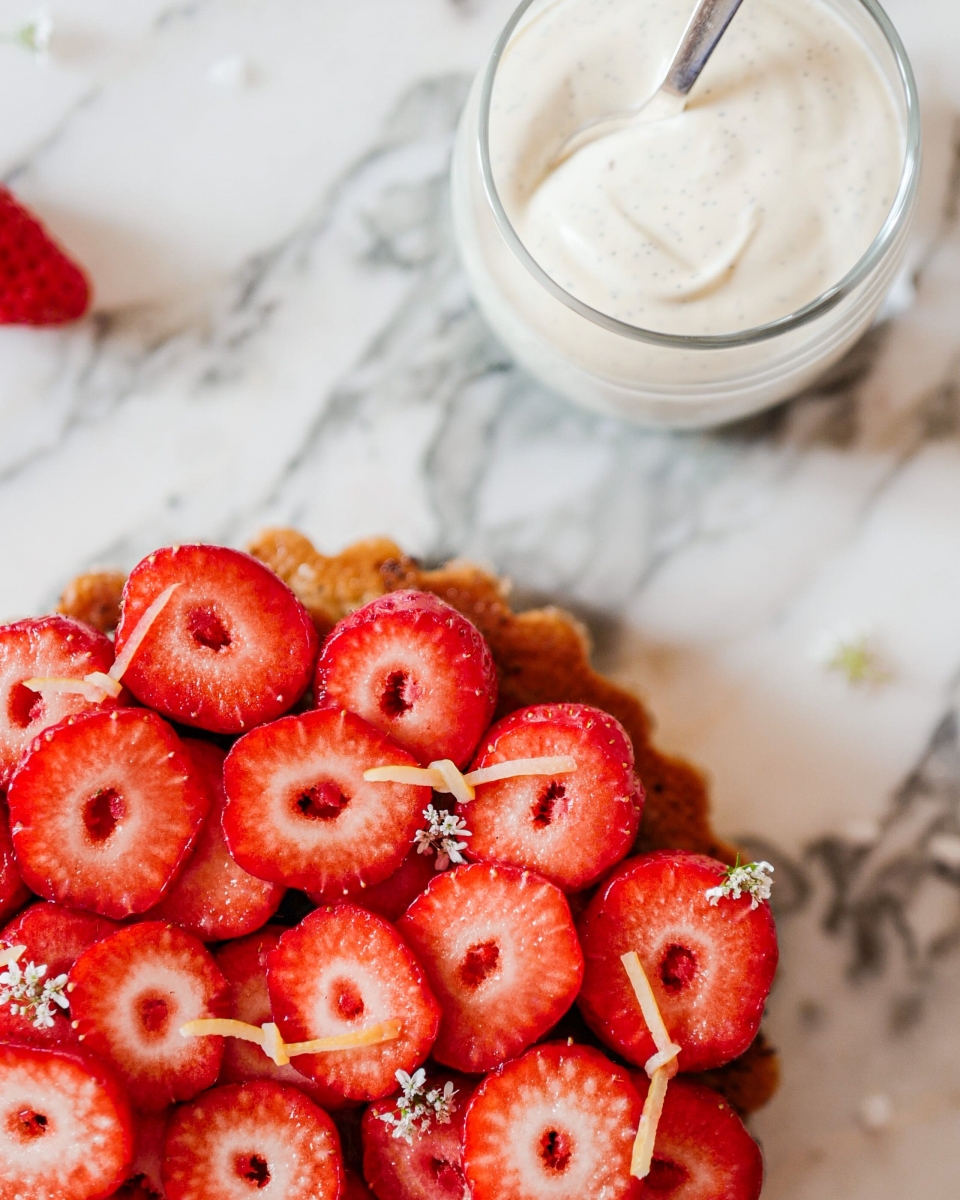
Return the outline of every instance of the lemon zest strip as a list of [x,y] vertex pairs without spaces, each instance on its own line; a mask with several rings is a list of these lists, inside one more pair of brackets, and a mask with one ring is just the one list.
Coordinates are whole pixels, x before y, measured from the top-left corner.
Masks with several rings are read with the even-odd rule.
[[179,1030],[182,1037],[220,1036],[233,1037],[258,1045],[277,1066],[289,1065],[290,1058],[302,1054],[327,1052],[375,1045],[398,1038],[401,1030],[401,1021],[393,1019],[349,1033],[297,1043],[285,1043],[277,1025],[271,1022],[258,1026],[232,1019],[210,1018],[186,1022]]

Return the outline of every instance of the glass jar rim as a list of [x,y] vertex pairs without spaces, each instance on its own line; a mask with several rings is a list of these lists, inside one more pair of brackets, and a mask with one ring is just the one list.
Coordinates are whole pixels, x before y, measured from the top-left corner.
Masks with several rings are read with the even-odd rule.
[[506,212],[494,179],[490,150],[490,115],[494,85],[500,61],[520,21],[536,0],[521,0],[499,35],[484,71],[479,100],[478,142],[480,170],[485,193],[500,232],[510,249],[537,282],[566,306],[598,326],[633,340],[680,349],[711,350],[739,347],[777,337],[807,325],[839,304],[867,278],[884,256],[912,210],[919,183],[922,138],[919,97],[913,70],[900,36],[878,0],[856,0],[875,22],[893,55],[903,89],[906,117],[904,160],[898,190],[884,223],[863,255],[840,280],[803,307],[771,322],[731,333],[707,335],[672,334],[634,326],[590,306],[561,286],[543,269],[523,243]]

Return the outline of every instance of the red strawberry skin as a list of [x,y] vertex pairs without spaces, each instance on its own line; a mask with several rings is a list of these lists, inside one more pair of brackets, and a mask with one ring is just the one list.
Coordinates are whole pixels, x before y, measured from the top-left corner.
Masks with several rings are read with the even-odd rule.
[[[101,916],[70,909],[53,903],[37,902],[0,930],[0,946],[25,946],[20,965],[30,962],[47,965],[46,978],[50,979],[70,971],[78,957],[92,945],[118,931],[121,926]],[[53,1006],[53,1027],[37,1028],[28,1017],[12,1014],[8,1005],[0,1008],[0,1039],[41,1046],[77,1044],[77,1035],[72,1027],[70,1016],[57,1006]]]
[[70,259],[50,237],[37,218],[15,199],[7,188],[0,186],[0,324],[20,324],[36,326],[64,324],[82,317],[89,307],[91,295],[88,279],[79,266]]
[[473,834],[466,853],[472,859],[502,862],[533,869],[568,893],[589,887],[629,852],[637,835],[643,804],[643,791],[634,773],[634,753],[627,733],[615,718],[586,704],[536,705],[513,713],[487,731],[471,770],[521,758],[571,756],[578,762],[576,771],[554,777],[528,775],[477,786],[475,801],[458,809]]
[[194,848],[162,899],[147,915],[149,919],[169,921],[204,941],[214,941],[242,937],[261,927],[274,915],[286,891],[282,886],[261,880],[243,870],[230,855],[222,830],[221,818],[226,799],[222,779],[225,752],[215,745],[194,739],[183,739],[183,748],[194,767],[195,777],[206,786],[211,798],[210,812],[201,829]]
[[642,1185],[629,1175],[632,1150],[642,1108],[641,1099],[626,1073],[592,1048],[554,1043],[538,1046],[489,1075],[479,1086],[466,1113],[463,1137],[463,1165],[473,1200],[587,1200],[596,1196],[609,1200],[638,1200]]
[[414,759],[357,715],[330,708],[283,718],[250,732],[235,743],[224,765],[224,784],[227,796],[222,825],[233,858],[252,875],[313,893],[336,895],[362,882],[375,883],[388,878],[400,867],[422,820],[422,812],[430,797],[429,788],[391,783],[369,783],[363,780],[364,769],[385,764],[417,765]]
[[[270,952],[276,948],[285,929],[279,926],[267,926],[248,936],[226,943],[215,951],[215,961],[228,982],[230,990],[230,1017],[259,1027],[274,1020],[267,983],[267,960]],[[226,1038],[219,1083],[236,1083],[265,1079],[300,1088],[326,1110],[343,1105],[343,1098],[297,1071],[293,1065],[277,1066],[258,1046],[238,1039]]]
[[261,1189],[281,1200],[338,1200],[342,1193],[343,1167],[337,1132],[328,1115],[299,1090],[266,1080],[253,1083],[218,1087],[175,1111],[167,1132],[163,1179],[167,1200],[245,1200]]
[[316,703],[346,708],[387,734],[422,763],[449,758],[461,767],[468,761],[495,710],[498,680],[489,647],[475,626],[453,608],[430,594],[403,589],[378,598],[341,621],[325,641],[318,660],[315,684]]
[[129,708],[72,717],[36,737],[11,781],[8,796],[13,843],[26,885],[49,900],[118,918],[145,911],[158,902],[195,839],[211,804],[208,792],[195,778],[191,763],[171,726],[151,712]]
[[49,616],[25,620],[0,628],[0,788],[5,787],[23,754],[38,734],[70,716],[97,708],[115,708],[118,702],[110,698],[96,706],[80,694],[51,692],[36,693],[24,686],[24,680],[38,678],[83,678],[88,672],[108,672],[114,661],[113,645],[106,636],[77,621],[62,616]]
[[680,851],[661,851],[626,861],[599,890],[580,919],[579,930],[585,961],[584,981],[578,1002],[586,1022],[603,1041],[638,1066],[657,1051],[619,956],[635,950],[649,980],[669,1034],[681,1048],[680,1071],[697,1071],[718,1067],[743,1053],[756,1036],[778,961],[776,930],[767,901],[752,910],[750,897],[723,898],[713,907],[704,893],[723,882],[725,865],[707,857]]
[[300,699],[311,681],[319,641],[308,613],[293,593],[277,576],[249,555],[222,546],[186,545],[159,549],[133,568],[124,589],[121,620],[115,637],[118,655],[150,604],[172,585],[179,585],[142,642],[124,676],[124,682],[141,702],[177,722],[209,731],[234,734],[279,717]]
[[110,1195],[125,1178],[133,1153],[134,1129],[130,1106],[121,1086],[107,1067],[92,1056],[72,1050],[57,1050],[0,1043],[0,1200],[99,1200]]
[[[658,1127],[651,1169],[642,1194],[650,1200],[759,1200],[763,1181],[763,1162],[760,1149],[747,1132],[740,1118],[717,1092],[693,1080],[680,1077],[670,1082]],[[632,1073],[631,1077],[641,1097],[646,1098],[649,1081],[643,1072]]]
[[9,816],[5,803],[0,798],[0,921],[6,920],[20,909],[30,899],[31,893],[23,882],[19,865],[16,860],[10,831]]
[[344,1179],[344,1185],[340,1200],[374,1200],[374,1195],[367,1187],[362,1177],[352,1170],[346,1169]]
[[70,974],[69,995],[71,1010],[86,1047],[113,1066],[123,1081],[134,1104],[143,1111],[158,1112],[175,1102],[189,1099],[216,1082],[223,1054],[222,1037],[182,1038],[178,1030],[188,1021],[228,1016],[227,982],[201,942],[173,926],[149,921],[128,927],[88,949],[77,961]]
[[383,1115],[397,1112],[397,1097],[392,1097],[370,1104],[364,1115],[362,1125],[364,1175],[378,1200],[469,1200],[469,1193],[463,1172],[461,1156],[461,1138],[466,1110],[475,1081],[453,1072],[433,1072],[427,1076],[425,1088],[442,1090],[448,1081],[455,1085],[454,1110],[447,1125],[432,1119],[426,1132],[414,1132],[411,1145],[403,1138],[394,1138],[392,1127],[380,1119]]
[[299,1071],[348,1099],[372,1101],[395,1090],[397,1069],[412,1073],[426,1058],[435,1039],[440,1017],[439,1007],[414,956],[391,924],[353,904],[317,909],[285,934],[268,958],[268,988],[276,1022],[286,1043],[349,1033],[396,1018],[402,1023],[399,1038],[370,1047],[298,1056],[293,1061]]
[[422,892],[436,875],[434,854],[421,855],[416,849],[411,849],[397,870],[384,881],[366,886],[356,884],[344,889],[312,894],[309,898],[319,906],[349,900],[393,922],[398,920],[417,896]]
[[422,964],[443,1013],[433,1056],[438,1062],[468,1073],[483,1073],[513,1057],[544,1035],[572,1005],[581,983],[583,962],[568,904],[559,889],[538,876],[517,868],[476,864],[439,874],[396,925]]

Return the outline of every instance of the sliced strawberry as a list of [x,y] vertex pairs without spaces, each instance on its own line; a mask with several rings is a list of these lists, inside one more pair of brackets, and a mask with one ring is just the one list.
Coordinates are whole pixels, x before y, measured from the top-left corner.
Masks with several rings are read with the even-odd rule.
[[85,1046],[114,1066],[127,1086],[133,1104],[145,1111],[160,1111],[173,1102],[189,1099],[216,1081],[223,1053],[222,1037],[184,1038],[179,1031],[186,1022],[228,1015],[227,983],[208,951],[196,938],[162,922],[145,922],[124,929],[87,950],[77,961],[70,974],[69,995],[71,1010]]
[[122,678],[141,702],[182,724],[222,733],[237,733],[280,716],[298,701],[309,685],[317,652],[317,636],[306,609],[278,577],[250,556],[223,546],[187,545],[157,550],[136,566],[125,584],[121,621],[115,638],[118,656],[149,606],[174,584],[176,589],[146,634]]
[[538,705],[516,711],[492,727],[484,736],[481,749],[470,770],[518,759],[569,755],[578,763],[575,771],[555,776],[520,776],[477,786],[475,801],[458,809],[473,834],[466,853],[473,859],[503,862],[533,869],[568,893],[590,886],[629,852],[638,831],[644,794],[634,773],[633,749],[627,733],[615,718],[586,704]]
[[743,1053],[756,1036],[778,960],[776,932],[768,902],[751,909],[752,897],[726,898],[713,907],[705,893],[724,882],[724,864],[709,858],[680,851],[662,851],[626,861],[597,893],[578,923],[585,961],[584,982],[578,1002],[585,1019],[603,1041],[632,1062],[641,1065],[657,1051],[620,958],[631,950],[637,952],[672,1040],[681,1047],[679,1063],[681,1071],[700,1071],[720,1066]]
[[268,956],[268,987],[275,1018],[285,1042],[298,1042],[355,1032],[393,1019],[402,1022],[398,1038],[368,1047],[297,1056],[293,1062],[299,1071],[349,1099],[366,1100],[383,1097],[395,1089],[397,1069],[412,1072],[425,1060],[436,1037],[440,1010],[417,961],[391,924],[357,906],[348,904],[316,910],[281,937],[278,947]]
[[50,690],[38,693],[26,687],[23,681],[44,678],[64,678],[81,680],[90,672],[108,672],[114,661],[113,645],[106,636],[76,620],[59,616],[49,616],[0,627],[0,789],[7,784],[21,757],[35,737],[45,729],[71,716],[97,708],[115,708],[118,702],[108,698],[98,706],[81,694]]
[[36,737],[12,779],[8,794],[14,848],[27,885],[44,898],[117,918],[145,911],[157,903],[193,842],[210,805],[209,793],[193,778],[193,768],[172,728],[155,714],[139,709],[118,709],[73,717]]
[[574,1001],[582,979],[583,962],[568,904],[560,890],[537,875],[514,868],[475,864],[438,875],[396,925],[417,956],[442,1007],[440,1031],[432,1054],[438,1061],[459,1070],[480,1074],[519,1054],[553,1026]]
[[555,1043],[537,1047],[486,1077],[473,1097],[466,1114],[463,1137],[463,1164],[473,1200],[585,1200],[599,1196],[606,1200],[637,1199],[641,1184],[630,1176],[631,1154],[643,1104],[628,1075],[598,1052],[588,1047]]
[[328,703],[355,712],[393,739],[422,763],[449,758],[462,767],[468,760],[493,714],[497,696],[496,672],[488,646],[476,627],[449,605],[430,594],[413,591],[397,591],[376,599],[338,623],[323,645],[317,666],[315,692],[318,703]]
[[123,1090],[106,1066],[92,1056],[72,1050],[57,1050],[0,1043],[0,1200],[93,1200],[110,1195],[125,1177],[133,1153],[134,1131],[131,1111]]
[[167,1133],[163,1177],[167,1200],[245,1200],[260,1189],[280,1200],[337,1200],[341,1193],[343,1168],[336,1128],[328,1115],[299,1090],[267,1080],[244,1084],[218,1087],[176,1110]]
[[[763,1179],[763,1162],[760,1149],[747,1132],[738,1116],[718,1093],[699,1083],[682,1077],[673,1080],[668,1087],[657,1131],[653,1160],[642,1193],[645,1200],[759,1200]],[[646,1098],[649,1081],[643,1072],[631,1072],[631,1077],[641,1097]]]
[[412,902],[426,887],[436,874],[433,854],[423,855],[412,849],[408,853],[398,869],[384,881],[366,886],[355,884],[340,890],[339,894],[334,890],[324,893],[312,893],[310,898],[316,905],[333,904],[347,899],[394,922],[403,914]]
[[4,187],[0,186],[0,323],[39,326],[67,323],[82,317],[90,304],[91,290],[86,275],[52,239],[40,221]]
[[197,839],[195,847],[161,901],[147,914],[150,919],[170,921],[205,941],[210,941],[241,937],[261,927],[276,913],[286,891],[282,886],[261,880],[243,870],[230,855],[222,830],[222,812],[226,800],[222,779],[225,752],[212,744],[193,739],[184,739],[183,747],[194,766],[197,779],[206,785],[211,797],[211,809]]
[[[92,945],[118,931],[119,925],[103,917],[70,909],[53,903],[39,902],[28,908],[0,931],[0,946],[25,946],[20,966],[30,962],[46,966],[45,979],[50,980],[70,971],[78,957]],[[30,1015],[12,1014],[8,1005],[0,1007],[0,1039],[20,1041],[32,1045],[63,1045],[77,1042],[77,1035],[71,1025],[71,1019],[62,1008],[53,1003],[50,1007],[53,1023],[49,1026],[38,1022]]]
[[173,1109],[157,1113],[134,1113],[135,1139],[135,1149],[133,1161],[128,1169],[126,1182],[114,1193],[110,1200],[164,1200],[162,1177],[162,1166],[165,1149],[165,1139],[167,1126]]
[[9,816],[5,802],[0,797],[0,921],[4,921],[18,911],[30,899],[31,893],[23,882],[19,865],[16,860],[10,831]]
[[446,1115],[446,1123],[432,1116],[425,1122],[421,1118],[407,1136],[397,1136],[397,1124],[385,1122],[382,1117],[391,1117],[395,1123],[401,1117],[396,1096],[378,1101],[368,1107],[364,1115],[362,1129],[364,1154],[363,1163],[364,1175],[379,1200],[469,1200],[469,1193],[463,1172],[461,1154],[461,1138],[466,1110],[474,1082],[461,1075],[449,1072],[432,1072],[424,1082],[423,1091],[435,1090],[441,1093],[448,1082],[453,1085],[452,1112]]
[[[285,929],[278,926],[267,926],[244,938],[230,942],[215,950],[215,961],[230,985],[230,1017],[250,1025],[259,1026],[274,1021],[267,984],[267,957],[276,948]],[[278,1066],[256,1045],[239,1039],[227,1038],[225,1044],[219,1083],[236,1083],[265,1079],[299,1087],[325,1108],[331,1108],[343,1103],[342,1097],[298,1072],[291,1064]]]
[[230,851],[239,864],[257,877],[316,893],[335,894],[360,882],[375,883],[390,877],[400,866],[412,842],[431,792],[423,786],[365,782],[364,770],[382,764],[417,765],[408,754],[358,716],[331,708],[288,717],[251,731],[235,743],[225,763],[224,778],[227,800],[222,823]]

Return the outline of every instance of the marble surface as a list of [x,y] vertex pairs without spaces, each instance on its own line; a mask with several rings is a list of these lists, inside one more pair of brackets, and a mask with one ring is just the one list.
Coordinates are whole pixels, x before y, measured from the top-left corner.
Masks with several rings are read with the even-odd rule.
[[[753,1125],[767,1153],[767,1200],[883,1200],[907,1194],[942,1200],[960,1195],[960,1036],[955,1019],[960,978],[960,84],[960,18],[949,0],[891,0],[889,7],[912,53],[924,95],[927,145],[921,218],[910,264],[884,322],[818,389],[763,417],[707,436],[641,432],[570,408],[517,371],[473,309],[451,243],[446,176],[451,136],[469,79],[511,6],[506,0],[67,0],[49,5],[55,27],[49,62],[0,44],[0,172],[90,269],[98,289],[95,314],[70,331],[0,331],[0,620],[47,609],[68,576],[94,562],[128,566],[161,542],[210,538],[239,544],[265,522],[297,523],[327,551],[379,531],[429,559],[468,554],[511,576],[521,601],[557,600],[581,615],[594,634],[598,664],[639,691],[657,717],[660,744],[699,763],[712,779],[718,825],[775,861],[784,959],[767,1026],[784,1054],[784,1089]],[[868,646],[873,677],[857,685],[826,664],[838,646]],[[12,28],[34,8],[3,0],[0,27]]]

